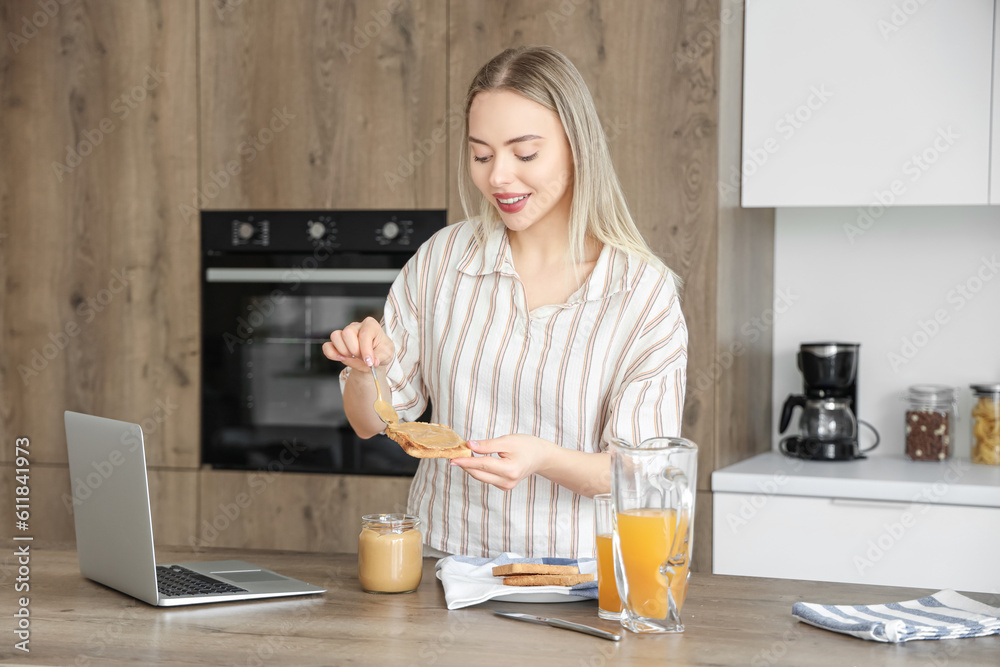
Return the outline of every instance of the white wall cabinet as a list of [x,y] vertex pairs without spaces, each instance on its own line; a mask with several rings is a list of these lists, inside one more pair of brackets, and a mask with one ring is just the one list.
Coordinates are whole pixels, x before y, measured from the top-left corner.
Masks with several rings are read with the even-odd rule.
[[[997,119],[996,89],[993,44],[998,23],[993,0],[955,0],[945,3],[922,0],[747,0],[746,9],[742,173],[722,174],[722,185],[742,184],[742,205],[748,207],[807,206],[970,205],[1000,202],[1000,122],[994,120],[991,140],[991,117]],[[993,175],[989,172],[992,145]]]
[[1000,548],[1000,508],[740,493],[713,493],[713,573],[720,574],[753,576],[983,592],[1000,592],[1000,568],[996,567]]

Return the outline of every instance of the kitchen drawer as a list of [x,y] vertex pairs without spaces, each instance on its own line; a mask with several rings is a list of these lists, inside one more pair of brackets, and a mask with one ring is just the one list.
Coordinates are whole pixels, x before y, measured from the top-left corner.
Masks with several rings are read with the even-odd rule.
[[714,524],[713,573],[925,588],[944,588],[981,592],[1000,592],[1000,508],[791,496],[715,492],[713,496]]

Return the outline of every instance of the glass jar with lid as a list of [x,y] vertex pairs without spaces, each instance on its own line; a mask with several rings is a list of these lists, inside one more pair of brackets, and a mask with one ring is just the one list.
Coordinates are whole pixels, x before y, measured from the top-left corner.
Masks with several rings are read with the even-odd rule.
[[905,452],[907,457],[915,461],[940,461],[950,458],[953,452],[952,436],[956,425],[957,402],[955,388],[944,385],[922,384],[909,387],[906,395],[907,407],[905,415]]
[[971,413],[972,423],[972,444],[971,459],[973,463],[996,465],[1000,465],[1000,383],[992,384],[975,384],[970,386],[973,392],[973,405]]
[[363,590],[370,593],[403,593],[415,591],[421,580],[423,565],[422,557],[423,541],[419,528],[420,518],[405,514],[373,514],[363,516],[358,551],[358,577]]

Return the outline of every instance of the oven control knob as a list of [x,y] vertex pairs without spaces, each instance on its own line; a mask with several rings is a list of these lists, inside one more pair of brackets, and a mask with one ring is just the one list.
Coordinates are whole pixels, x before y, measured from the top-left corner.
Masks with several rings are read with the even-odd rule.
[[311,238],[315,240],[320,240],[326,235],[327,229],[323,222],[314,221],[309,224],[308,233]]
[[255,235],[255,226],[249,222],[242,222],[238,225],[237,232],[240,239],[245,240],[249,240]]
[[382,226],[381,231],[383,238],[388,240],[392,240],[399,236],[400,228],[396,222],[392,221],[388,221]]

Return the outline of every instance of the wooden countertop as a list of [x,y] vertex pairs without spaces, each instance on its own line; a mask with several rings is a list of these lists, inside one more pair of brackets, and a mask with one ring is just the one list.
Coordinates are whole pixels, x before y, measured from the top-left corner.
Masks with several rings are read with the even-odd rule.
[[[929,590],[727,576],[693,573],[683,614],[687,632],[679,635],[636,635],[598,618],[596,601],[550,604],[489,603],[449,612],[431,559],[425,559],[423,579],[417,593],[385,596],[365,594],[357,583],[356,556],[213,549],[198,555],[183,551],[160,550],[157,561],[243,559],[330,589],[322,596],[170,608],[155,608],[81,577],[73,548],[31,547],[30,600],[31,654],[15,650],[11,624],[14,569],[2,571],[5,626],[0,662],[30,665],[353,665],[501,665],[512,667],[543,663],[600,667],[612,664],[711,665],[946,665],[994,665],[1000,652],[1000,636],[944,641],[917,641],[896,645],[864,641],[798,623],[790,614],[793,602],[877,603],[919,598]],[[493,608],[553,616],[621,632],[625,639],[616,643],[572,632],[493,617]],[[996,604],[988,595],[970,594],[973,598]]]

